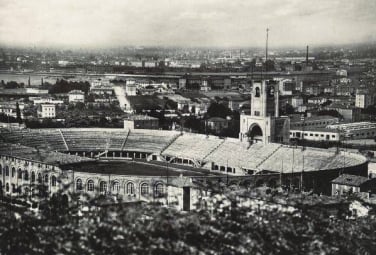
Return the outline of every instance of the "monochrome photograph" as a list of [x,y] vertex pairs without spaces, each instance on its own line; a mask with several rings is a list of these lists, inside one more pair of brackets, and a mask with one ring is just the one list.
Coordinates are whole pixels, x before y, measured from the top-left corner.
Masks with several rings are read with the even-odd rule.
[[369,255],[376,253],[376,0],[251,0],[0,0],[0,254],[18,255],[51,254],[107,254],[198,254],[258,254],[308,254]]

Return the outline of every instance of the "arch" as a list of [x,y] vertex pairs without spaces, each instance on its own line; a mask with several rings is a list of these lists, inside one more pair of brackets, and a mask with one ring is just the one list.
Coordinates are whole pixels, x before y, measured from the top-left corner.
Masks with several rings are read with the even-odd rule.
[[107,192],[107,182],[103,181],[102,180],[99,184],[99,189],[101,194],[106,194]]
[[52,175],[51,180],[51,186],[55,187],[57,182],[57,179],[55,175]]
[[[27,181],[29,180],[29,174],[27,170],[25,170],[24,173],[24,180]],[[35,177],[35,176],[34,175],[34,177]]]
[[80,191],[83,190],[82,180],[78,178],[76,181],[76,191]]
[[268,89],[268,96],[270,97],[274,97],[275,91],[275,90],[274,86],[270,86]]
[[255,90],[255,97],[260,97],[260,87],[256,87]]
[[163,196],[164,194],[164,187],[163,183],[157,183],[154,188],[154,195],[157,197]]
[[44,183],[47,183],[48,185],[49,181],[49,175],[47,174],[45,174],[44,179]]
[[90,179],[87,181],[87,191],[89,192],[93,192],[94,190],[94,181]]
[[126,193],[129,195],[133,195],[135,192],[135,188],[133,187],[135,187],[133,182],[128,182],[126,185]]
[[261,128],[258,124],[252,124],[249,129],[248,134],[249,139],[251,140],[255,140],[255,139],[257,140],[262,139],[263,136],[263,132]]
[[112,186],[112,191],[114,194],[118,194],[120,191],[120,185],[119,181],[113,181]]
[[141,183],[140,188],[140,193],[143,197],[144,196],[149,194],[149,184],[144,182],[145,183]]

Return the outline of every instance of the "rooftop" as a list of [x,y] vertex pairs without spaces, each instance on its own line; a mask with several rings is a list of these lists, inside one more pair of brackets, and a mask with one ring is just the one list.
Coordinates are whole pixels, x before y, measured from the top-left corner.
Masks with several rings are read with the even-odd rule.
[[333,182],[331,183],[345,185],[350,186],[354,186],[358,187],[369,180],[367,177],[361,176],[352,175],[346,174],[342,174],[342,175],[331,181]]

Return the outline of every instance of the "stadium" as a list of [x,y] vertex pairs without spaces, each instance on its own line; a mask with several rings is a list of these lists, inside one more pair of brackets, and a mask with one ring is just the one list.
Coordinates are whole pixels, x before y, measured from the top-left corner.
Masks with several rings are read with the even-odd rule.
[[[237,185],[246,182],[250,185],[259,186],[263,185],[274,186],[292,186],[308,189],[312,189],[316,192],[330,194],[330,181],[343,173],[367,176],[368,172],[368,161],[363,155],[342,151],[336,151],[314,148],[305,148],[274,143],[258,143],[252,144],[236,139],[173,131],[155,130],[135,130],[91,128],[71,128],[67,129],[21,129],[17,130],[1,129],[0,138],[4,143],[31,147],[40,151],[55,152],[64,155],[57,162],[61,169],[85,172],[87,174],[92,172],[97,174],[100,168],[103,174],[142,176],[166,176],[183,175],[193,177],[197,180],[208,179],[224,180]],[[149,169],[146,174],[142,171],[143,167],[138,167],[131,171],[132,167],[124,166],[132,161],[135,165],[147,164]],[[62,160],[69,155],[75,158],[74,162],[67,163]],[[2,153],[12,153],[7,150],[2,150]],[[169,168],[168,174],[164,169]]]

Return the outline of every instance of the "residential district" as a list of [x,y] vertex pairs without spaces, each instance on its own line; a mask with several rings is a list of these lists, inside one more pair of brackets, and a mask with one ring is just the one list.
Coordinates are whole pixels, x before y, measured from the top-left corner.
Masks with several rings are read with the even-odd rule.
[[351,211],[353,217],[367,215],[376,200],[376,170],[374,155],[376,148],[376,117],[375,96],[376,54],[374,48],[362,45],[341,48],[316,48],[311,51],[308,45],[301,49],[270,51],[265,55],[262,50],[252,49],[213,50],[203,49],[127,48],[100,51],[78,51],[28,48],[24,49],[2,48],[0,52],[0,141],[0,182],[2,200],[10,204],[38,209],[41,197],[50,198],[62,192],[64,203],[70,204],[73,194],[84,196],[105,198],[113,204],[151,202],[186,211],[209,208],[212,195],[225,188],[232,190],[278,189],[282,191],[315,194],[327,197],[330,203],[336,203],[342,196],[355,195],[361,200]]

